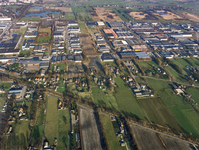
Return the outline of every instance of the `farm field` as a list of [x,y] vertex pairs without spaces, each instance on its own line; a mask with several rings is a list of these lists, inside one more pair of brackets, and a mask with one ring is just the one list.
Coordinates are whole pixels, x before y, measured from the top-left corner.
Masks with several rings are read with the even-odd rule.
[[59,110],[58,113],[58,145],[57,149],[60,150],[64,150],[62,149],[69,150],[69,143],[70,127],[70,118],[69,109],[65,109],[63,110]]
[[87,110],[83,108],[80,107],[80,123],[81,135],[83,143],[83,149],[88,150],[90,149],[95,150],[102,150],[100,139],[100,135],[98,129],[98,124],[97,126],[95,115],[93,111]]
[[49,98],[48,96],[47,105],[47,112],[46,116],[45,131],[45,136],[49,142],[50,145],[53,145],[54,143],[54,138],[58,138],[58,118],[57,101],[59,99],[50,96]]
[[[138,141],[138,149],[149,150],[149,149],[152,150],[152,149],[155,150],[165,149],[166,146],[168,148],[166,149],[181,150],[191,150],[188,143],[185,143],[185,142],[171,137],[166,135],[157,133],[158,132],[153,131],[141,126],[135,125],[133,125],[132,128],[135,134],[136,141]],[[165,148],[163,144],[163,142],[165,144]]]
[[[199,137],[199,130],[197,130],[198,126],[196,124],[196,120],[199,124],[198,119],[195,120],[193,119],[198,117],[198,116],[193,107],[188,102],[184,102],[183,98],[182,97],[175,94],[172,94],[173,92],[171,88],[167,82],[165,81],[161,81],[155,82],[155,80],[153,79],[147,79],[148,84],[155,90],[157,94],[163,102],[169,109],[173,115],[177,120],[182,128],[181,130],[186,133],[188,134],[193,133],[193,136]],[[191,115],[191,119],[190,117]]]
[[120,78],[115,78],[115,81],[118,86],[116,89],[116,92],[114,93],[113,94],[116,100],[120,111],[124,114],[140,119],[147,120],[146,116],[139,104],[130,88],[127,88],[124,81]]
[[119,146],[121,145],[119,144],[120,138],[116,136],[113,126],[112,122],[111,121],[110,117],[102,114],[101,116],[102,124],[104,128],[105,132],[105,135],[107,139],[108,145],[111,150],[126,150],[126,147]]

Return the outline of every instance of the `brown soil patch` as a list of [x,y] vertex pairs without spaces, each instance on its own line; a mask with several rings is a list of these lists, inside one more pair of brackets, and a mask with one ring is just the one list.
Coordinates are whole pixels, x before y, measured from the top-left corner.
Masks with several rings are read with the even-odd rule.
[[199,22],[199,16],[198,16],[194,14],[187,13],[183,13],[181,14],[185,20],[186,19],[196,22]]
[[39,36],[45,37],[43,36],[48,36],[48,32],[39,32]]
[[163,19],[168,20],[180,20],[184,19],[180,16],[168,11],[167,12],[163,10],[159,10],[156,12],[162,12],[166,14],[164,15],[163,15],[156,13],[152,13],[153,15],[162,17]]
[[101,20],[107,22],[105,21],[112,22],[116,22],[114,21],[121,22],[122,22],[121,18],[115,14],[116,13],[111,10],[106,10],[103,8],[96,8],[96,10],[91,12],[92,19],[95,21],[99,21]]
[[59,10],[63,12],[72,12],[72,9],[69,7],[45,7],[45,9]]
[[141,12],[130,12],[129,15],[136,20],[144,20],[148,14]]

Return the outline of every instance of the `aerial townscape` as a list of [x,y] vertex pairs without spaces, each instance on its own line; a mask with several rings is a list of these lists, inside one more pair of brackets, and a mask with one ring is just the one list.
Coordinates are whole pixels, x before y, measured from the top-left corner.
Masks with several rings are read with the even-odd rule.
[[47,0],[0,0],[0,150],[7,150],[142,150],[199,150],[199,24],[199,0],[168,0],[162,1],[152,0]]

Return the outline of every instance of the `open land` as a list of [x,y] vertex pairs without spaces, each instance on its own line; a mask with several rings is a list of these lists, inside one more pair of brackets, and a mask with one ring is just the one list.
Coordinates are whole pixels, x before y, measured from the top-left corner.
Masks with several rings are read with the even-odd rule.
[[155,82],[157,80],[151,79],[147,79],[148,84],[155,90],[157,94],[165,105],[166,105],[173,115],[177,120],[179,123],[181,127],[180,130],[176,128],[174,128],[178,131],[180,131],[186,133],[193,133],[193,135],[197,137],[199,136],[199,132],[198,125],[197,125],[199,122],[197,118],[199,117],[198,113],[195,110],[188,102],[185,102],[181,96],[174,94],[169,84],[165,81],[161,81]]
[[111,22],[112,20],[112,22],[116,21],[118,22],[122,21],[120,17],[116,15],[114,11],[110,10],[105,10],[104,8],[100,8],[98,6],[95,10],[95,13],[91,13],[92,18],[95,22],[96,21],[102,20],[106,22],[107,21]]
[[72,9],[69,7],[45,7],[45,9],[59,10],[63,12],[67,12],[65,13],[69,12],[72,12]]
[[138,148],[142,149],[143,150],[147,150],[151,149],[156,150],[162,150],[166,149],[173,150],[191,150],[191,149],[188,143],[185,142],[178,139],[176,139],[170,136],[164,135],[166,134],[162,134],[152,131],[154,130],[148,129],[146,128],[141,126],[133,125],[132,128],[135,134],[136,140],[138,144]]
[[94,49],[92,45],[92,42],[88,34],[81,34],[80,36],[81,46],[82,44],[83,53],[86,55],[93,55],[91,56],[96,55],[97,55],[97,53]]
[[136,20],[141,20],[145,19],[148,14],[147,13],[139,12],[130,12],[129,15]]
[[102,120],[102,122],[105,132],[105,136],[106,136],[109,147],[112,150],[126,150],[126,147],[121,147],[119,143],[120,138],[116,136],[114,128],[112,123],[110,117],[102,114],[101,116]]
[[58,138],[58,117],[57,102],[57,98],[51,97],[52,96],[48,97],[47,104],[47,112],[46,116],[45,131],[45,136],[49,142],[49,144],[53,145],[54,143],[54,138]]
[[[160,11],[162,12],[158,11],[158,13],[156,12],[157,13],[152,13],[153,15],[162,17],[163,19],[168,20],[182,20],[183,18],[182,17],[178,15],[173,13],[174,12],[166,11]],[[160,13],[164,13],[165,14],[160,14]]]
[[87,150],[102,150],[101,144],[100,141],[100,136],[98,126],[96,122],[96,120],[94,112],[80,107],[80,127],[83,140],[83,148]]

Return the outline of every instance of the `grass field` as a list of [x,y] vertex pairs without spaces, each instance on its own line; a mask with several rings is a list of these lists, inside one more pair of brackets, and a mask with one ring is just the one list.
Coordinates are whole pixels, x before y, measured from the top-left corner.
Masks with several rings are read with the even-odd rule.
[[185,82],[186,81],[184,77],[185,76],[178,73],[178,72],[169,65],[165,67],[165,68],[170,74],[171,75],[175,78],[172,78],[176,81],[181,82]]
[[22,134],[20,133],[24,134],[24,135],[26,138],[27,140],[29,138],[30,132],[29,125],[30,121],[29,120],[25,121],[26,120],[22,121],[21,121],[17,123],[14,127],[15,134]]
[[[116,100],[112,93],[106,90],[107,91],[103,91],[98,87],[92,87],[92,94],[94,102],[98,104],[99,105],[106,107],[108,107],[115,110],[118,110],[118,105]],[[104,92],[107,92],[108,94],[109,95],[105,95]]]
[[111,150],[126,150],[126,147],[121,147],[119,143],[120,139],[120,138],[116,136],[112,123],[110,117],[102,114],[101,116],[102,124],[104,128],[105,132],[105,135],[107,139],[108,145]]
[[4,105],[7,95],[8,92],[12,83],[7,83],[5,82],[0,84],[0,88],[2,88],[3,87],[5,91],[5,93],[0,95],[0,109],[2,109]]
[[58,67],[59,66],[60,68],[60,72],[64,71],[65,69],[66,71],[66,64],[55,64],[57,65],[52,65],[51,69],[52,69],[53,72],[54,70],[54,66]]
[[71,12],[69,13],[65,13],[64,18],[60,19],[63,20],[75,20],[75,17],[73,13]]
[[59,99],[50,96],[49,98],[48,96],[47,107],[46,121],[45,126],[45,136],[49,142],[50,145],[53,145],[54,143],[54,138],[58,138],[58,118],[57,101]]
[[78,22],[79,24],[81,33],[88,33],[88,31],[87,30],[84,22]]
[[38,143],[37,142],[37,141],[41,141],[42,139],[43,132],[44,128],[43,124],[44,114],[44,110],[41,106],[38,110],[37,114],[36,118],[37,117],[36,121],[37,123],[36,122],[37,125],[33,127],[31,134],[31,140],[30,138],[31,142],[35,143],[34,142]]
[[92,18],[90,17],[90,13],[89,15],[87,8],[84,6],[72,6],[72,11],[76,13],[77,13],[77,15],[80,21],[83,21],[88,20],[89,21],[90,20],[91,22]]
[[119,110],[123,113],[130,116],[140,119],[147,120],[146,116],[139,104],[130,88],[127,88],[124,82],[121,78],[115,78],[116,83],[119,87],[116,88],[116,92],[113,94],[116,100],[119,107]]
[[62,149],[69,150],[69,136],[68,136],[70,133],[70,118],[69,109],[64,109],[66,110],[59,110],[58,113],[58,145],[57,149],[60,150],[64,150]]
[[32,21],[36,20],[44,20],[46,19],[42,19],[39,17],[24,17],[20,20],[25,21],[34,20]]
[[38,43],[50,43],[51,41],[51,37],[38,37]]
[[25,56],[29,57],[30,55],[30,51],[29,50],[23,51],[21,50],[19,54],[19,57],[24,57]]
[[190,94],[194,101],[199,104],[199,97],[198,99],[199,94],[197,93],[199,93],[199,89],[198,88],[188,87],[186,90],[186,92]]
[[62,77],[59,81],[59,86],[57,90],[57,92],[65,94],[64,93],[66,92],[65,87],[65,83],[64,85]]
[[[166,105],[173,115],[177,120],[182,128],[180,129],[184,132],[188,134],[193,133],[191,134],[199,138],[199,132],[197,123],[199,123],[198,119],[195,118],[198,118],[198,114],[196,113],[194,109],[188,102],[184,102],[183,97],[179,96],[175,94],[172,94],[173,92],[171,88],[167,82],[165,81],[160,81],[156,82],[156,80],[152,79],[147,79],[147,81],[149,84],[149,85],[153,87],[157,94],[163,102]],[[178,128],[177,130],[179,131]],[[172,122],[171,123],[172,125]]]

